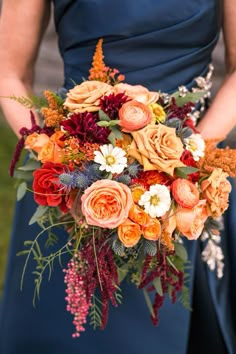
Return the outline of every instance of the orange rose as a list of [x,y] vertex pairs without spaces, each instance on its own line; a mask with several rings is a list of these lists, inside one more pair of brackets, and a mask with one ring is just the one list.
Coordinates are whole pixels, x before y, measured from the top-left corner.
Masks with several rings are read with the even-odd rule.
[[129,212],[133,204],[132,195],[130,189],[125,185],[121,183],[111,180],[106,179],[102,180],[99,180],[95,182],[89,187],[85,190],[83,196],[81,197],[82,207],[82,212],[84,215],[88,224],[111,229],[115,228],[124,222],[128,217]]
[[186,179],[177,178],[172,184],[171,186],[171,190],[174,198],[179,205],[185,208],[193,208],[199,201],[199,192],[197,188],[193,183]]
[[202,195],[206,199],[209,204],[211,213],[213,217],[217,217],[221,216],[228,207],[229,194],[231,191],[231,183],[227,180],[228,174],[224,172],[219,168],[215,168],[208,179],[204,180],[201,184]]
[[71,111],[76,113],[88,111],[86,112],[93,112],[99,110],[99,106],[100,98],[107,94],[111,93],[113,89],[111,85],[98,81],[93,80],[89,81],[85,81],[79,85],[76,86],[67,93],[67,97],[63,105]]
[[61,131],[58,131],[52,135],[49,139],[48,143],[45,145],[43,147],[38,155],[38,159],[43,163],[48,162],[60,163],[63,162],[64,156],[64,152],[62,148],[63,144],[65,143],[59,139],[65,134]]
[[124,92],[128,97],[144,104],[147,105],[151,104],[157,101],[160,95],[156,92],[151,92],[145,87],[141,85],[131,85],[123,83],[120,83],[114,86],[114,90],[116,94]]
[[190,240],[196,240],[201,234],[203,230],[205,221],[208,217],[207,203],[206,200],[200,200],[199,202],[193,209],[178,207],[176,211],[176,218],[177,228],[181,234],[185,236]]
[[142,226],[142,233],[144,238],[150,240],[155,241],[160,237],[161,233],[161,225],[158,219],[149,217],[149,219],[146,224]]
[[162,218],[163,220],[162,230],[161,239],[161,243],[166,246],[169,250],[174,250],[174,244],[172,243],[173,239],[173,234],[176,228],[176,217],[172,210],[170,213]]
[[138,185],[133,187],[132,186],[131,191],[134,203],[136,203],[137,204],[141,196],[145,191],[146,193],[146,189],[143,187]]
[[141,237],[141,230],[139,225],[133,222],[129,219],[126,219],[122,224],[118,226],[118,236],[120,240],[124,245],[126,247],[132,247],[136,245],[140,239]]
[[149,217],[147,213],[137,205],[136,206],[134,203],[129,212],[129,218],[136,223],[140,225],[144,225],[148,223]]
[[48,135],[44,134],[45,133],[39,134],[35,132],[34,132],[27,137],[25,141],[25,147],[26,149],[30,149],[38,153],[39,153],[44,146],[48,143],[49,139]]
[[144,127],[150,123],[152,119],[152,115],[151,111],[148,106],[140,102],[133,100],[125,103],[124,103],[119,111],[120,126],[122,127],[122,131],[127,132],[132,132],[136,130],[138,130]]
[[128,154],[138,160],[141,165],[143,165],[144,171],[155,170],[162,171],[167,173],[173,175],[175,167],[185,166],[180,160],[180,158],[184,150],[183,145],[180,139],[176,135],[175,128],[168,127],[159,123],[158,125],[149,125],[142,129],[138,131],[131,133],[133,137],[133,141],[130,146]]

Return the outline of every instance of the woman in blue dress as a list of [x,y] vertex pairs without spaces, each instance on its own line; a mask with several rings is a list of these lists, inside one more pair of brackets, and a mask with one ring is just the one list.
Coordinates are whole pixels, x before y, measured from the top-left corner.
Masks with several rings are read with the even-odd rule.
[[[235,309],[234,294],[236,290],[234,279],[235,269],[236,233],[235,202],[233,190],[231,204],[225,218],[224,252],[226,257],[226,274],[221,280],[217,280],[215,273],[208,270],[200,259],[199,244],[191,242],[189,251],[194,267],[189,285],[193,311],[188,311],[180,304],[172,305],[167,299],[160,313],[160,323],[158,327],[152,327],[143,296],[130,286],[124,286],[124,303],[117,309],[112,309],[105,331],[94,331],[89,326],[79,339],[72,339],[73,328],[71,316],[65,309],[63,274],[60,266],[55,267],[51,281],[42,283],[40,300],[33,309],[32,302],[34,284],[29,265],[23,290],[20,292],[20,281],[24,259],[15,255],[23,248],[23,241],[39,233],[36,225],[27,226],[35,206],[31,195],[27,195],[16,207],[5,286],[0,312],[0,354],[121,354],[190,354],[197,353],[236,354],[235,327]],[[227,58],[227,78],[211,106],[200,123],[199,128],[205,138],[215,138],[226,136],[234,126],[236,113],[234,94],[236,87],[236,9],[234,0],[163,0],[54,0],[54,18],[59,41],[59,48],[64,62],[65,88],[69,89],[73,82],[78,82],[87,77],[97,39],[103,38],[106,62],[109,66],[118,68],[129,84],[142,84],[151,90],[174,91],[182,84],[190,88],[194,85],[194,78],[207,73],[213,50],[218,40],[220,31],[223,24]],[[0,96],[25,96],[32,91],[34,68],[41,39],[49,20],[51,4],[49,0],[3,0],[0,27]],[[16,135],[22,126],[31,125],[27,120],[28,112],[22,106],[2,99],[1,104],[5,115]],[[59,231],[61,241],[65,240],[65,234]]]

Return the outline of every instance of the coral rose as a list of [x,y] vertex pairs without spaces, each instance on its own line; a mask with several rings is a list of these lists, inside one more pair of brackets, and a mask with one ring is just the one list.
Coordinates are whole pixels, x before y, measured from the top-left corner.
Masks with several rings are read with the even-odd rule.
[[140,102],[134,100],[124,103],[123,105],[119,111],[120,126],[122,127],[122,131],[127,132],[132,132],[136,130],[138,130],[144,127],[150,123],[152,119],[152,115],[151,111],[148,106]]
[[111,229],[115,228],[124,222],[128,217],[129,212],[133,204],[132,194],[129,188],[125,185],[121,183],[106,179],[95,181],[90,187],[85,190],[81,198],[82,204],[82,212],[84,215],[88,224]]
[[161,233],[161,225],[158,219],[149,217],[149,218],[146,224],[144,225],[142,225],[142,233],[144,238],[149,240],[156,241],[160,237]]
[[38,153],[39,153],[44,146],[48,143],[49,139],[48,135],[44,134],[45,133],[39,134],[35,132],[34,132],[27,137],[25,141],[25,147],[26,149],[30,149]]
[[158,100],[159,96],[160,95],[156,92],[152,92],[150,91],[145,87],[141,85],[131,85],[123,83],[119,83],[114,86],[114,89],[115,93],[124,93],[130,98],[142,103],[146,105],[149,105],[156,102]]
[[38,160],[42,162],[42,163],[51,162],[58,163],[62,163],[64,158],[64,151],[62,147],[63,147],[64,143],[61,139],[64,134],[62,131],[58,131],[55,133],[50,137],[48,142],[43,147],[40,151],[38,155]]
[[228,174],[224,172],[219,168],[215,168],[208,179],[203,180],[201,184],[202,195],[206,199],[209,204],[211,213],[213,217],[217,217],[221,216],[228,207],[229,194],[231,191],[231,183],[227,180]]
[[142,129],[138,131],[131,133],[133,137],[133,141],[130,146],[128,153],[131,156],[137,159],[140,164],[143,165],[144,171],[155,170],[162,171],[167,173],[173,175],[175,167],[185,166],[180,160],[180,158],[184,149],[181,140],[176,135],[175,128],[168,127],[159,123],[158,125],[149,125]]
[[183,208],[179,206],[176,210],[176,218],[177,228],[181,234],[185,236],[190,240],[196,240],[201,234],[203,230],[205,221],[208,217],[208,213],[207,204],[206,200],[200,200],[198,204],[192,209],[187,208]]
[[172,194],[176,202],[181,206],[185,208],[193,208],[199,201],[199,193],[198,189],[193,183],[186,179],[177,178],[172,184],[171,187]]
[[36,202],[40,205],[49,206],[59,206],[62,211],[66,211],[68,210],[66,206],[65,199],[65,191],[59,188],[58,180],[58,176],[65,171],[65,166],[61,164],[48,162],[43,164],[41,168],[34,171],[33,174],[34,178],[33,182],[34,198]]
[[129,219],[126,219],[118,228],[118,236],[120,240],[124,245],[126,247],[132,247],[136,245],[140,239],[141,237],[141,231],[140,226]]
[[129,218],[136,223],[140,225],[144,225],[148,223],[149,217],[147,213],[137,205],[134,204],[131,208],[129,212]]
[[86,81],[76,86],[67,93],[67,97],[63,105],[72,112],[79,113],[86,112],[91,112],[98,111],[99,109],[100,98],[107,94],[112,93],[113,89],[111,85],[96,80]]

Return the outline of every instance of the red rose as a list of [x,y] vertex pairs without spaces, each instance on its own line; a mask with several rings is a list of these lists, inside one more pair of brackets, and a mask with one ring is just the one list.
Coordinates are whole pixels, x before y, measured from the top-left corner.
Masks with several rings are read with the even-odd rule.
[[61,190],[58,183],[58,176],[65,171],[64,165],[59,163],[45,162],[41,168],[33,172],[34,179],[33,183],[34,197],[35,201],[40,205],[51,206],[59,206],[60,209],[65,212],[68,211],[65,201],[64,190]]

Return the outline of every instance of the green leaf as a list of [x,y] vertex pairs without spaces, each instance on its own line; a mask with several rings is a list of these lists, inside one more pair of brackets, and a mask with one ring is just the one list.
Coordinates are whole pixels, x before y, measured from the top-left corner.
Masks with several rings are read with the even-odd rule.
[[103,127],[109,127],[110,123],[111,122],[105,121],[100,121],[96,123],[98,126]]
[[25,171],[15,170],[13,176],[13,177],[18,179],[22,179],[26,181],[32,181],[33,177],[32,175],[32,171]]
[[111,130],[113,134],[114,134],[117,139],[122,140],[123,140],[123,136],[120,130],[116,127],[111,127]]
[[195,172],[199,171],[199,169],[194,167],[189,166],[185,166],[183,167],[179,167],[175,168],[175,172],[177,177],[187,179],[189,174],[195,173]]
[[153,280],[153,284],[155,288],[155,289],[160,296],[163,296],[163,291],[161,282],[160,277],[158,277]]
[[112,130],[108,137],[108,139],[111,143],[114,147],[116,143],[116,137],[114,133],[113,132]]
[[112,127],[119,124],[120,122],[120,120],[118,119],[116,120],[112,120],[109,122],[109,126]]
[[48,209],[48,207],[47,206],[43,206],[39,205],[36,210],[32,217],[31,218],[29,222],[29,225],[31,225],[38,221],[38,219],[44,215]]
[[128,273],[129,269],[127,264],[123,265],[122,267],[118,268],[117,268],[119,283],[121,283],[125,278]]
[[179,256],[183,261],[187,261],[188,257],[187,251],[186,250],[183,244],[176,242],[174,242],[175,247],[175,251],[178,257]]
[[143,291],[146,303],[151,315],[154,317],[155,315],[154,313],[152,304],[150,298],[146,289],[143,289]]
[[24,196],[26,192],[27,188],[27,184],[24,182],[23,182],[18,186],[17,193],[17,201],[20,201]]
[[109,122],[110,121],[110,117],[102,110],[99,110],[98,113],[100,121],[105,121]]
[[23,165],[25,166],[18,167],[18,170],[25,171],[33,171],[39,168],[41,164],[40,163],[39,161],[33,160],[28,160],[30,161],[26,163],[28,164]]
[[171,96],[175,98],[176,102],[177,105],[180,106],[180,107],[189,102],[193,102],[194,103],[198,102],[201,98],[203,98],[206,93],[205,91],[190,92],[188,93],[183,97],[179,95],[179,91],[176,92],[171,95]]

